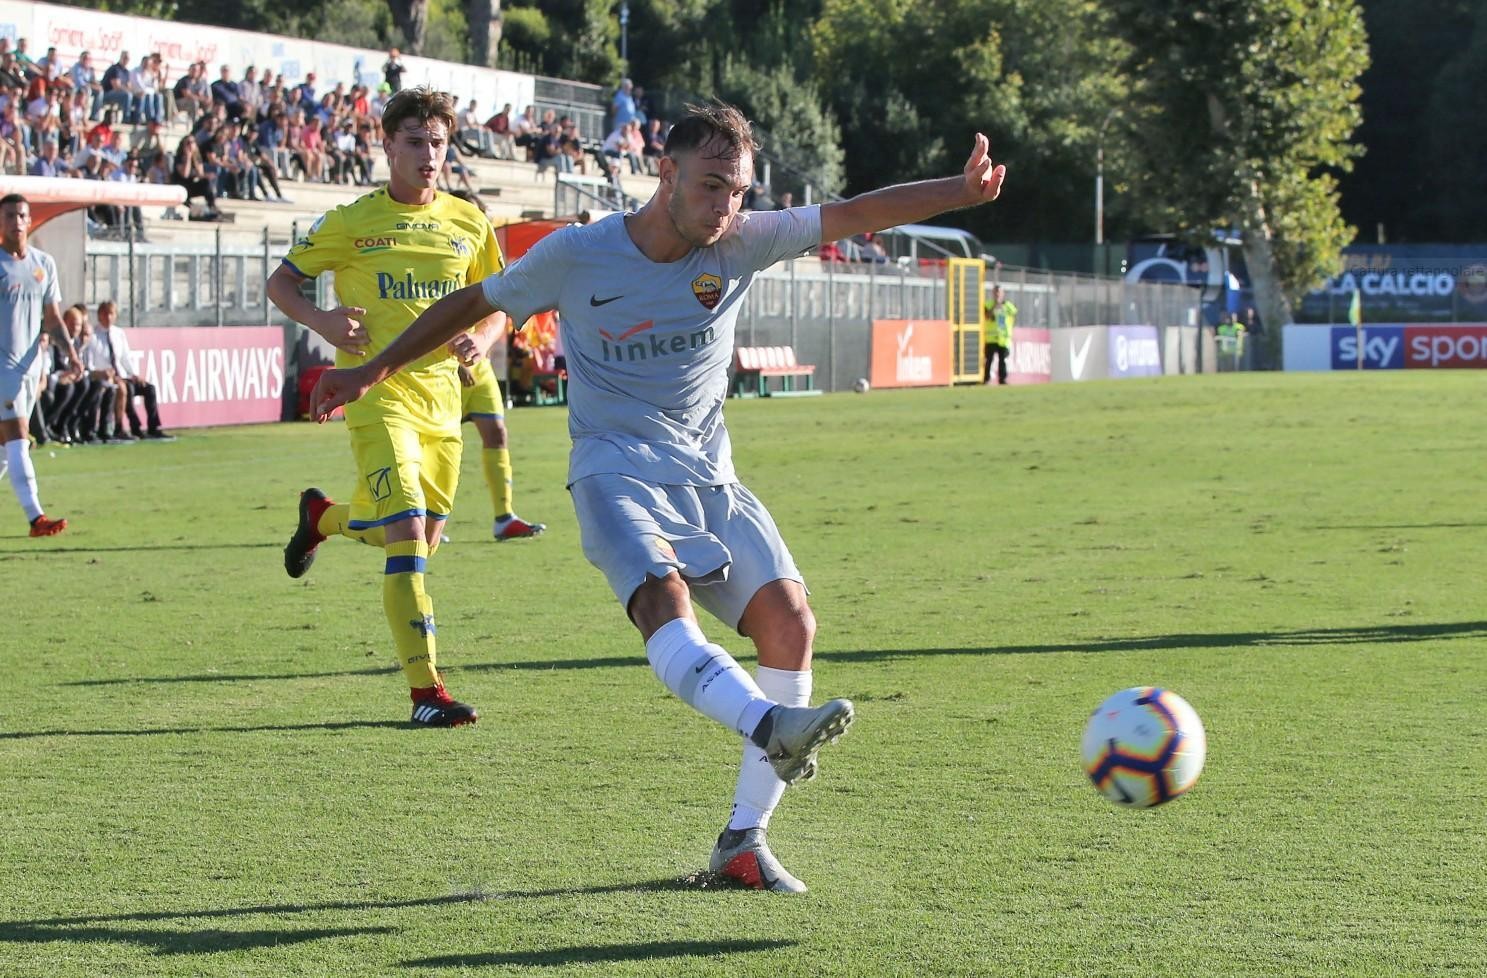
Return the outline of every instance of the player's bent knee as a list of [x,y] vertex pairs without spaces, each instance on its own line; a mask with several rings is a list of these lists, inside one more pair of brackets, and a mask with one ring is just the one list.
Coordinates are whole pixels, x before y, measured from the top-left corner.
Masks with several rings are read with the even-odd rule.
[[658,630],[669,622],[682,617],[694,617],[688,587],[677,572],[673,571],[662,578],[649,576],[636,590],[628,602],[627,611],[632,621],[640,631],[645,641]]

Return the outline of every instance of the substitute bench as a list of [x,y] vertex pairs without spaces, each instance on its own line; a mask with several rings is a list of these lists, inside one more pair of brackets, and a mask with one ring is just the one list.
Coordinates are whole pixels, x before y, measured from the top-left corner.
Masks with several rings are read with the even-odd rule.
[[[772,346],[768,347],[740,347],[735,350],[733,393],[737,397],[800,396],[819,395],[821,391],[814,389],[813,381],[815,365],[799,364],[792,346]],[[768,380],[773,377],[781,380],[778,389],[771,389]],[[796,389],[795,378],[804,378],[803,389]]]

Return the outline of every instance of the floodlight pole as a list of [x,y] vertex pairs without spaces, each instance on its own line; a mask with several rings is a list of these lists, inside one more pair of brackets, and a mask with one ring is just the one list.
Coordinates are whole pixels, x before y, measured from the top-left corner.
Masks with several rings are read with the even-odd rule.
[[1104,191],[1103,168],[1104,159],[1103,142],[1106,130],[1117,110],[1112,109],[1104,119],[1098,131],[1097,140],[1097,171],[1095,185],[1095,242],[1097,246],[1104,244],[1103,224],[1104,220]]
[[621,1],[619,15],[619,21],[621,28],[621,40],[620,51],[622,61],[628,65],[628,37],[629,7],[628,2]]

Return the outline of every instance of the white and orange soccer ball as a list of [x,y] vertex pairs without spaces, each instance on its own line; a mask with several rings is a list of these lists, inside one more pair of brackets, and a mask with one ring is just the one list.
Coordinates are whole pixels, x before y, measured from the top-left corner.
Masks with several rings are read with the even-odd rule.
[[1146,808],[1166,803],[1188,791],[1197,781],[1206,757],[1206,734],[1199,716],[1184,699],[1170,691],[1154,687],[1133,687],[1110,696],[1090,716],[1082,742],[1083,767],[1098,791],[1111,801],[1127,807]]

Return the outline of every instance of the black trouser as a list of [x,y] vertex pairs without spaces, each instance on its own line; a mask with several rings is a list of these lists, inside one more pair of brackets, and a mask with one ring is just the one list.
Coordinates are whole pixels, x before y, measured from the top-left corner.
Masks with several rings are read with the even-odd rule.
[[88,378],[79,382],[88,385],[83,397],[77,425],[77,434],[84,439],[99,437],[111,437],[114,432],[114,417],[115,387],[110,381]]
[[58,438],[73,436],[86,394],[86,381],[77,381],[69,383],[53,383],[38,400],[46,419],[52,436]]
[[135,395],[144,399],[148,432],[157,433],[162,429],[158,410],[156,389],[154,385],[137,378],[131,378],[124,381],[127,391],[125,410],[132,433],[136,436],[142,435],[142,427],[134,406]]
[[1007,367],[1008,347],[995,343],[985,343],[985,369],[983,381],[990,382],[993,359],[997,359],[997,375],[999,384],[1005,385],[1007,381]]

